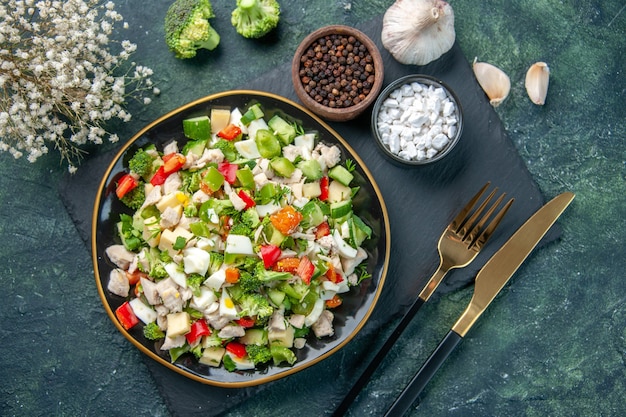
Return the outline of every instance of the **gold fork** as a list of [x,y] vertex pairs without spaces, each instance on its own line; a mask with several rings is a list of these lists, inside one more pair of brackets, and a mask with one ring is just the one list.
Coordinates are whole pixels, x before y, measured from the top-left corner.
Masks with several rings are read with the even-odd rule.
[[496,193],[497,187],[476,207],[478,203],[490,185],[488,181],[450,223],[441,236],[438,243],[438,250],[440,258],[439,266],[426,285],[384,344],[336,409],[332,416],[341,416],[345,414],[354,400],[415,315],[422,305],[430,298],[449,270],[466,266],[473,261],[492,235],[515,199],[510,199],[494,216],[494,212],[505,198],[504,192],[493,204],[489,205]]
[[490,185],[488,181],[466,205],[450,223],[440,238],[438,244],[438,249],[440,260],[439,266],[418,297],[425,303],[434,292],[449,270],[467,266],[473,261],[492,235],[514,200],[510,199],[491,221],[487,227],[484,226],[506,195],[501,195],[483,215],[485,209],[497,192],[496,187],[472,214],[471,212]]

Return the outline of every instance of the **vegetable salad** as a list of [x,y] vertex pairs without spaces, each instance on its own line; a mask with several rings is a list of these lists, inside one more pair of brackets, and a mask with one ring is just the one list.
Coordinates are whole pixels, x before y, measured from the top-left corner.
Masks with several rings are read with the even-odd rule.
[[185,353],[193,354],[200,363],[229,370],[253,370],[270,364],[288,366],[297,362],[297,350],[306,346],[307,339],[333,337],[333,310],[341,307],[343,295],[369,276],[366,269],[367,252],[361,246],[371,235],[372,229],[352,211],[352,199],[359,189],[353,186],[354,163],[349,160],[342,162],[340,148],[319,142],[317,134],[279,114],[267,117],[260,102],[243,109],[212,108],[209,114],[184,120],[181,127],[182,148],[176,140],[166,144],[163,149],[148,145],[136,151],[128,162],[128,171],[117,180],[116,196],[131,209],[121,215],[117,227],[121,243],[107,247],[106,254],[115,267],[111,272],[107,288],[113,294],[127,299],[114,313],[125,329],[142,325],[144,337],[157,342],[161,350],[168,351],[172,362]]

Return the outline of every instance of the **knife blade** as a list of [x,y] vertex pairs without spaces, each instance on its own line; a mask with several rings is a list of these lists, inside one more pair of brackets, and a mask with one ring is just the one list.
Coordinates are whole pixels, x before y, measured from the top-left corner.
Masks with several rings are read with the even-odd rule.
[[570,192],[565,192],[556,197],[546,204],[530,217],[491,258],[478,273],[475,280],[474,292],[469,304],[448,333],[388,410],[384,416],[403,416],[415,401],[430,380],[496,296],[572,201],[576,195]]

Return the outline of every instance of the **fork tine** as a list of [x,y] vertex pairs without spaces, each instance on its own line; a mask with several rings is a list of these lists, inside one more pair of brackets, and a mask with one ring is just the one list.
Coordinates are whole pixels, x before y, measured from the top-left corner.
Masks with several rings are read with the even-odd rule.
[[497,191],[497,188],[492,191],[474,212],[466,221],[462,227],[457,232],[458,236],[464,241],[466,240],[470,233],[475,227],[475,223],[485,208],[489,203]]
[[487,182],[468,202],[452,221],[450,224],[451,229],[457,233],[466,222],[467,216],[482,196],[489,186],[490,186],[491,182]]
[[491,236],[496,228],[497,227],[512,204],[515,198],[511,198],[506,204],[498,213],[486,228],[482,232],[472,243],[469,247],[475,246],[479,251]]
[[[459,234],[464,242],[470,241],[469,242],[468,248],[471,247],[476,238],[479,234],[482,228],[492,214],[502,201],[505,195],[504,193],[493,203],[483,216],[482,212],[498,190],[496,188],[487,198],[475,212],[472,216],[470,220],[466,223],[467,227],[463,228],[465,233],[459,233]],[[479,216],[481,216],[479,220]]]

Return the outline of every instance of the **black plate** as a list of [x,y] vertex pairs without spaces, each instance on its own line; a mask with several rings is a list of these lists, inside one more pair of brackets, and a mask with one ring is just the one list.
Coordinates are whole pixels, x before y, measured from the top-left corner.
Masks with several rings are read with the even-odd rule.
[[[107,314],[121,333],[145,354],[167,367],[190,378],[207,384],[228,387],[241,387],[257,385],[275,380],[306,368],[333,354],[350,341],[367,321],[380,295],[387,272],[390,249],[389,221],[387,211],[379,189],[367,167],[350,146],[329,126],[302,106],[280,96],[258,91],[238,90],[211,95],[183,106],[152,122],[129,140],[114,158],[105,173],[96,196],[92,221],[92,255],[97,288]],[[222,367],[214,368],[201,364],[190,354],[184,355],[174,363],[170,362],[168,354],[143,337],[141,325],[127,331],[121,326],[114,314],[115,309],[124,302],[124,298],[109,293],[106,289],[110,272],[114,267],[104,253],[108,246],[120,242],[115,225],[119,220],[120,213],[131,213],[115,196],[114,190],[116,182],[125,171],[126,164],[137,148],[153,142],[160,151],[170,140],[177,140],[181,148],[185,141],[182,131],[182,120],[191,117],[208,114],[213,107],[245,108],[256,101],[262,103],[267,118],[277,113],[304,126],[306,130],[318,131],[320,141],[330,145],[335,143],[341,150],[343,159],[352,159],[356,164],[355,181],[361,188],[353,201],[355,213],[373,228],[373,237],[363,245],[369,255],[367,268],[372,277],[345,295],[343,304],[335,310],[335,336],[318,340],[311,336],[305,348],[296,351],[298,359],[292,367],[270,366],[262,370],[229,372]]]

